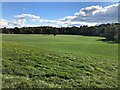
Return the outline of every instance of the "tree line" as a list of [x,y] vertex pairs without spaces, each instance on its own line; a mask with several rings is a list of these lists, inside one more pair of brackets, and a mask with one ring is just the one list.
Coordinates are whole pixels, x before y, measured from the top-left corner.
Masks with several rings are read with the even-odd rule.
[[33,27],[27,27],[17,28],[19,27],[11,28],[5,28],[7,27],[2,28],[2,33],[11,34],[49,34],[47,35],[51,34],[54,34],[54,36],[57,34],[65,34],[74,35],[78,35],[93,36],[98,36],[105,37],[107,41],[113,41],[119,43],[120,41],[120,30],[119,32],[120,27],[120,23],[115,23],[111,24],[107,23],[109,24],[103,24],[95,26],[88,27],[87,25],[78,27],[72,26],[74,27],[59,27],[61,28],[47,26]]

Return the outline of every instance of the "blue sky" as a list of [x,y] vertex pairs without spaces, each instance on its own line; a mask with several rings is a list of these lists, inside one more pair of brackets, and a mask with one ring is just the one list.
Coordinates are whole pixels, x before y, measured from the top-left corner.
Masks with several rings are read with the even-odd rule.
[[94,5],[106,6],[116,3],[114,2],[55,2],[57,3],[53,2],[4,2],[2,5],[2,12],[3,10],[2,17],[5,19],[12,19],[14,15],[17,15],[25,13],[29,13],[34,15],[38,15],[42,17],[42,18],[51,19],[57,19],[62,18],[66,16],[72,15],[77,12],[82,8],[83,8]]
[[[75,13],[80,12],[81,9],[84,8],[99,5],[97,6],[103,7],[103,8],[117,3],[115,2],[3,2],[2,5],[2,17],[4,20],[11,21],[16,19],[15,16],[17,15],[28,14],[38,16],[41,18],[39,19],[50,20],[58,20],[62,18],[64,18],[68,16],[74,16]],[[35,24],[39,25],[39,24],[41,25],[45,22],[37,22],[29,20],[29,21],[30,22],[26,21],[27,24]],[[19,19],[21,18],[17,18],[17,20]],[[99,7],[94,7],[97,8]]]

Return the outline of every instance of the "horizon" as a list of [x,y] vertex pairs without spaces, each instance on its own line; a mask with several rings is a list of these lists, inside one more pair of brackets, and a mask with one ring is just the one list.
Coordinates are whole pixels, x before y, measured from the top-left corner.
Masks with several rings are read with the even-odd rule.
[[[81,26],[84,27],[82,26],[92,27],[96,27],[97,26],[110,24],[111,25],[120,24],[119,22],[117,23],[109,23],[96,25],[94,26],[82,25],[78,27],[74,26],[68,27],[59,27],[47,26],[33,26],[23,27],[18,27],[17,26],[15,27],[2,27],[2,30],[4,28],[9,29],[13,29],[17,27],[18,29],[19,28],[19,29],[23,28],[27,28],[31,27],[34,28],[45,27],[58,28],[74,28],[72,27],[80,28]],[[1,28],[1,27],[0,26],[0,28]]]

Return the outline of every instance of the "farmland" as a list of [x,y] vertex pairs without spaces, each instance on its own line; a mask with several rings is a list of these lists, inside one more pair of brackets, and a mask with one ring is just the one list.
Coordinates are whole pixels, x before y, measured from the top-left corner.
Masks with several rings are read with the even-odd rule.
[[3,80],[3,88],[35,88],[77,88],[110,88],[116,88],[118,83],[117,77],[118,65],[118,45],[119,44],[102,41],[103,37],[88,36],[72,35],[59,35],[55,36],[51,35],[31,34],[3,34],[2,37],[2,52],[3,58],[2,62],[3,68],[2,66]]

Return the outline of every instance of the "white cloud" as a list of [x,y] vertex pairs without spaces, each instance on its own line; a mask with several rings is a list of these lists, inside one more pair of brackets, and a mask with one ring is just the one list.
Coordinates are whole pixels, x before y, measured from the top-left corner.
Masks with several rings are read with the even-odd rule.
[[59,21],[57,20],[51,20],[41,19],[37,19],[35,20],[31,20],[35,22],[39,22],[52,23],[57,23]]
[[25,21],[27,20],[23,19],[21,19],[17,20],[9,21],[9,25],[14,25],[15,26],[22,27],[26,26]]
[[18,19],[16,22],[23,24],[25,24],[26,20],[27,19]]
[[76,13],[72,16],[68,16],[61,19],[60,20],[64,22],[68,21],[71,22],[81,22],[94,23],[92,22],[97,23],[113,23],[118,22],[118,17],[117,19],[118,15],[118,5],[120,4],[117,3],[109,6],[103,7],[102,7],[98,5],[94,6],[90,6],[90,7],[83,8],[78,12]]
[[8,21],[4,19],[0,19],[0,26],[3,27],[8,25],[10,23]]
[[[25,22],[36,20],[39,20],[40,18],[40,17],[35,15],[29,14],[23,14],[19,15],[16,15],[14,16],[16,19],[10,21],[4,20],[0,21],[0,26],[3,27],[8,27],[8,24],[10,28],[12,26],[13,27],[17,26],[18,27],[25,27],[29,25],[25,24]],[[2,25],[2,24],[6,24],[7,25]]]
[[40,17],[35,15],[29,14],[23,14],[19,15],[15,15],[14,17],[21,19],[40,19]]
[[15,20],[9,21],[4,19],[0,19],[0,27],[15,27],[16,26],[21,27],[26,26],[25,23],[26,20],[24,19]]
[[22,27],[29,26],[25,24],[25,22],[30,21],[39,20],[40,18],[40,16],[38,16],[30,14],[23,14],[19,15],[16,15],[13,17],[18,18],[12,22],[10,23],[17,26]]
[[7,27],[14,27],[10,25],[14,25],[10,23],[14,23],[12,22],[4,19],[0,19],[0,28]]

